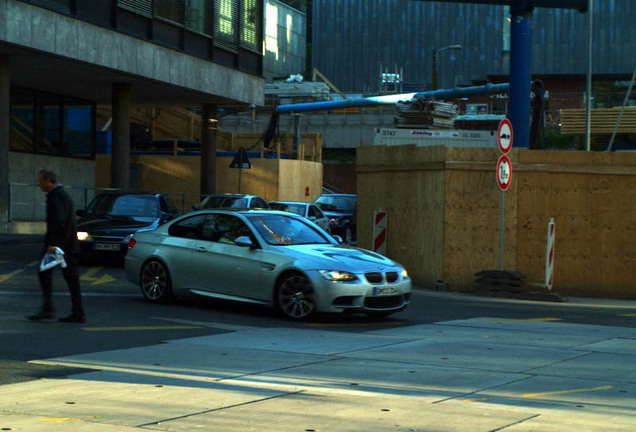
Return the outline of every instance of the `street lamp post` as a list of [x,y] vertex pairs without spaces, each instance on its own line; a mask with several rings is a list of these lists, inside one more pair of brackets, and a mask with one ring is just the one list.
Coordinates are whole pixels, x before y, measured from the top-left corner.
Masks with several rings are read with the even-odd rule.
[[438,90],[438,56],[441,51],[448,50],[458,50],[462,49],[462,46],[458,44],[454,44],[437,49],[433,49],[432,54],[433,58],[432,69],[431,90]]

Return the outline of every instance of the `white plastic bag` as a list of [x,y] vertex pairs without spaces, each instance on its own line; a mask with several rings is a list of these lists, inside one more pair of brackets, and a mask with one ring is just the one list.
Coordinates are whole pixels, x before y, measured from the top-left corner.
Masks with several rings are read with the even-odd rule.
[[41,261],[40,266],[40,272],[48,270],[58,265],[65,269],[67,265],[64,257],[64,253],[59,247],[55,247],[55,254],[45,253]]

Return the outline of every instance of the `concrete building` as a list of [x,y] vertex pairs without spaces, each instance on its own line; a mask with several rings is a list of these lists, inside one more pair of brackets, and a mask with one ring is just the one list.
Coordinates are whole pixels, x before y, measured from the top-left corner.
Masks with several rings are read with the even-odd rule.
[[[58,172],[61,182],[74,187],[73,192],[81,195],[95,186],[94,160],[96,135],[95,108],[98,104],[112,105],[112,188],[126,188],[130,185],[129,148],[129,114],[132,107],[155,106],[201,107],[204,119],[214,119],[217,107],[263,105],[263,2],[259,0],[193,0],[186,2],[146,0],[0,0],[0,185],[0,232],[8,232],[15,211],[27,211],[21,217],[25,219],[42,220],[43,208],[31,205],[21,209],[20,202],[42,202],[43,198],[35,186],[36,172],[47,166]],[[215,135],[205,120],[201,129],[202,151],[201,193],[214,191]]]

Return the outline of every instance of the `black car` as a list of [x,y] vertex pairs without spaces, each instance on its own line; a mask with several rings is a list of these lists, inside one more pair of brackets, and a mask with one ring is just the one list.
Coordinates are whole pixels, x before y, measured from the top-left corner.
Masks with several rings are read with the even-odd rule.
[[179,215],[179,211],[167,195],[159,193],[125,192],[105,192],[96,196],[85,209],[75,211],[78,217],[77,234],[81,247],[81,258],[100,257],[124,257],[127,251],[127,245],[133,233],[143,228],[154,228]]
[[340,236],[345,244],[350,244],[356,240],[356,222],[357,196],[353,194],[323,194],[317,198],[314,202],[323,212],[329,218],[330,230],[331,234]]

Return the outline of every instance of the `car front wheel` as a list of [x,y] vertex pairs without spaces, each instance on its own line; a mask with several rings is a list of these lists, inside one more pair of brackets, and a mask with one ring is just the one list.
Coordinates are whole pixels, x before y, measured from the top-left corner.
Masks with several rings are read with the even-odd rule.
[[171,300],[173,296],[170,276],[167,269],[164,264],[156,260],[151,260],[144,264],[141,271],[141,280],[140,284],[142,293],[146,299],[155,302],[165,302]]
[[279,310],[288,318],[295,320],[306,320],[315,314],[315,293],[308,278],[300,274],[290,274],[282,280],[276,292],[276,304]]

